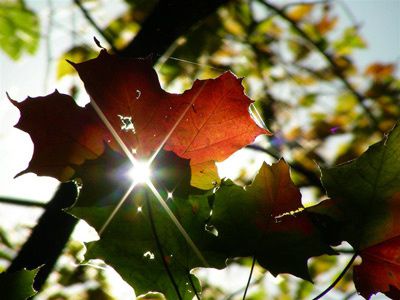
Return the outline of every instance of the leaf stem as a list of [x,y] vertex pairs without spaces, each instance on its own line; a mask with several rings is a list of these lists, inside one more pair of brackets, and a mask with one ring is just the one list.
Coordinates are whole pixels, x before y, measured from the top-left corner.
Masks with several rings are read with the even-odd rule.
[[254,269],[256,258],[255,260],[255,256],[254,254],[252,261],[252,263],[249,276],[244,292],[243,296],[243,300],[247,299],[246,298],[246,296],[248,289],[250,285],[251,280]]
[[154,218],[151,205],[149,198],[146,193],[145,201],[151,226],[151,227],[159,253],[160,254],[163,265],[174,288],[177,294],[179,300],[183,300],[178,287],[171,271],[165,258],[165,256],[155,225]]
[[86,19],[96,30],[107,42],[110,46],[111,48],[114,52],[118,52],[113,43],[113,38],[106,30],[102,30],[97,24],[90,14],[82,4],[80,0],[74,0],[74,2],[78,7],[83,14]]
[[344,276],[350,268],[354,262],[358,255],[357,251],[352,257],[345,267],[339,275],[326,289],[313,299],[313,300],[317,300],[322,298],[324,296],[337,285],[337,284]]

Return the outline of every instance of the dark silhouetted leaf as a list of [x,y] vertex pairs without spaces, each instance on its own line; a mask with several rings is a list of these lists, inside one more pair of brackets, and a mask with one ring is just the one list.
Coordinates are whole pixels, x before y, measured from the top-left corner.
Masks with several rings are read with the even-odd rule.
[[34,278],[38,270],[27,271],[29,270],[20,270],[22,271],[9,272],[5,272],[0,274],[0,290],[2,299],[13,300],[25,300],[36,293],[32,286]]
[[307,267],[307,258],[333,252],[322,241],[321,237],[306,213],[302,211],[301,195],[298,189],[291,181],[287,164],[282,160],[270,167],[264,163],[252,184],[244,189],[229,182],[224,182],[215,194],[213,210],[210,223],[217,229],[219,242],[226,248],[231,257],[244,256],[255,256],[260,265],[266,268],[274,275],[281,273],[290,273],[305,279],[310,280]]

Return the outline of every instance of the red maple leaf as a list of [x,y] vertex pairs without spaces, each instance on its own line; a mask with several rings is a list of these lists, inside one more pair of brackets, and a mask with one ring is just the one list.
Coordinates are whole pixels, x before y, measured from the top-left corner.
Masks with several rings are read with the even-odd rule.
[[171,150],[181,157],[190,159],[192,164],[199,164],[209,161],[222,161],[234,152],[253,141],[259,134],[270,134],[267,130],[260,128],[250,117],[248,109],[252,101],[244,94],[241,80],[228,71],[215,79],[195,81],[193,87],[180,95],[168,93],[161,88],[156,73],[147,59],[124,58],[112,55],[103,50],[97,58],[74,65],[84,83],[92,104],[82,108],[74,104],[71,97],[56,92],[45,97],[29,98],[21,103],[11,102],[21,110],[21,118],[16,127],[29,133],[34,143],[35,149],[32,159],[27,169],[21,173],[31,172],[51,176],[63,181],[69,179],[75,165],[81,165],[85,160],[97,158],[104,150],[104,142],[108,142],[115,149],[120,149],[116,140],[111,138],[110,130],[102,122],[106,121],[115,131],[129,151],[134,151],[136,158],[147,159],[157,154],[159,149]]
[[392,299],[400,299],[400,236],[397,237],[365,249],[360,251],[360,255],[362,259],[362,264],[358,266],[354,267],[354,282],[357,289],[361,295],[368,299],[374,294],[378,292],[383,292]]

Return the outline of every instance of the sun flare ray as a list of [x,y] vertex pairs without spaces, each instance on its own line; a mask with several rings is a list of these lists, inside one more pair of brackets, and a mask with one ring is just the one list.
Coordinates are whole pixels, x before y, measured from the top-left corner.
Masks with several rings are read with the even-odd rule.
[[194,96],[191,101],[182,113],[178,119],[165,137],[157,148],[156,150],[150,158],[149,160],[149,164],[151,164],[154,160],[165,144],[175,130],[194,103],[204,88],[206,83],[204,82],[197,93]]
[[[153,154],[147,162],[139,162],[130,151],[95,101],[90,97],[90,103],[101,120],[105,125],[128,158],[132,162],[134,177],[131,185],[123,196],[122,196],[117,205],[100,229],[98,233],[100,237],[108,226],[133,190],[138,183],[146,183],[170,218],[174,224],[178,229],[188,244],[205,267],[210,266],[207,262],[199,249],[196,245],[165,202],[151,181],[150,176],[150,166],[166,142],[172,134],[202,91],[205,85],[205,82],[200,88],[184,111]],[[146,165],[149,175],[142,178],[135,178],[139,176],[142,163]]]
[[147,184],[150,189],[169,216],[182,235],[185,239],[188,244],[192,249],[195,253],[196,255],[204,265],[205,267],[209,267],[209,265],[202,254],[198,247],[195,244],[189,235],[177,219],[164,200],[151,181],[148,181]]
[[118,144],[124,152],[125,154],[132,163],[134,166],[137,162],[137,161],[116,131],[108,120],[107,118],[102,111],[95,101],[94,101],[92,97],[90,97],[90,103],[95,111],[96,113],[107,128],[115,139]]
[[121,198],[116,206],[102,226],[98,232],[99,237],[101,237],[101,236],[112,220],[121,207],[125,202],[129,195],[130,195],[134,188],[137,184],[134,180],[131,185],[126,192]]

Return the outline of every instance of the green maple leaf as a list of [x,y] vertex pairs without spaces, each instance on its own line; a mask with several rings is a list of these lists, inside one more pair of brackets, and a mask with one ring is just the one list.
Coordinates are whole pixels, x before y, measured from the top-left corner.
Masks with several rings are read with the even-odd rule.
[[0,290],[2,299],[13,300],[24,300],[34,295],[37,292],[32,288],[34,278],[37,272],[37,268],[36,270],[22,270],[10,273],[6,272],[0,274]]
[[[189,272],[194,268],[210,266],[221,268],[225,266],[225,256],[217,252],[215,237],[204,229],[210,214],[207,195],[189,195],[190,183],[190,170],[189,161],[178,157],[171,152],[161,152],[154,163],[154,174],[152,180],[174,215],[206,259],[207,265],[200,260],[154,195],[146,186],[140,186],[134,190],[101,235],[100,240],[89,244],[86,259],[100,258],[116,269],[119,273],[135,290],[138,295],[154,291],[163,293],[169,299],[177,299],[177,294],[168,272],[170,272],[183,299],[192,299],[196,292],[201,293],[201,287],[197,278]],[[107,148],[103,155],[96,160],[84,164],[77,169],[77,175],[82,177],[82,188],[79,199],[70,212],[74,215],[85,220],[99,232],[115,208],[118,202],[131,184],[123,177],[130,162],[118,153]],[[167,200],[168,192],[174,190],[172,199]],[[168,265],[168,271],[164,264]]]
[[331,199],[323,202],[319,205],[309,210],[317,213],[319,219],[324,221],[323,225],[326,229],[326,236],[330,238],[333,244],[344,240],[349,242],[363,259],[363,263],[354,269],[354,279],[357,289],[364,297],[369,298],[373,293],[382,292],[395,299],[400,298],[400,127],[396,126],[387,137],[380,142],[373,145],[362,155],[357,159],[348,163],[331,168],[322,170],[322,181]]
[[255,256],[261,266],[265,267],[275,275],[282,273],[290,273],[302,278],[311,280],[307,267],[308,258],[326,253],[333,253],[326,245],[306,213],[302,211],[301,194],[291,181],[287,164],[282,160],[270,167],[264,163],[252,184],[244,189],[228,181],[223,184],[216,193],[214,202],[213,211],[210,223],[217,229],[219,243],[228,252],[230,257],[245,256]]

